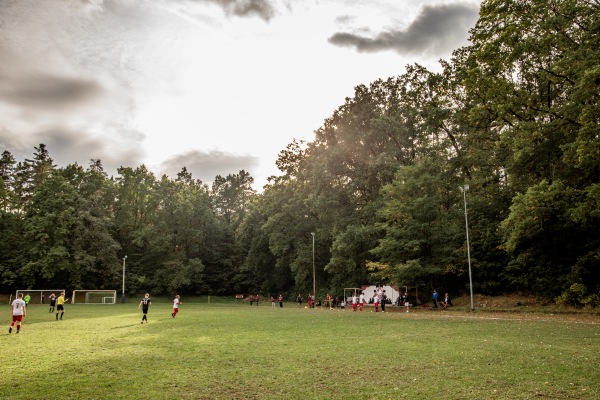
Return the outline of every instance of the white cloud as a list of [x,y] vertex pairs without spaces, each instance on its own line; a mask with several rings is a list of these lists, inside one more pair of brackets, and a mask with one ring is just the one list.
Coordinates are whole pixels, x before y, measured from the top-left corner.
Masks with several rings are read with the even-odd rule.
[[[46,144],[52,157],[61,165],[76,162],[86,166],[90,158],[100,158],[110,175],[120,166],[148,165],[157,173],[177,174],[184,166],[203,181],[245,169],[254,177],[258,190],[270,175],[276,174],[275,157],[295,138],[312,139],[312,134],[358,85],[402,73],[405,65],[414,61],[435,69],[437,54],[464,40],[473,8],[443,5],[456,14],[460,29],[442,21],[439,7],[424,7],[433,4],[447,4],[436,0],[423,0],[414,2],[335,0],[292,2],[288,0],[86,0],[23,0],[1,3],[0,18],[0,144],[16,155],[30,156],[35,145]],[[348,32],[352,36],[336,36],[335,32]],[[349,51],[343,45],[365,52]],[[394,51],[370,52],[386,48]]]

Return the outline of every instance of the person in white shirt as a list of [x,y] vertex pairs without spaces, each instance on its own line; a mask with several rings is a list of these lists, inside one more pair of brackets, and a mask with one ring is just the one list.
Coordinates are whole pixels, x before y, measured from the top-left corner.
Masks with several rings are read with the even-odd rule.
[[17,325],[17,333],[19,333],[21,328],[22,320],[26,314],[26,304],[23,298],[23,294],[19,292],[18,298],[12,302],[12,320],[11,324],[9,328],[9,333],[12,333],[12,330],[15,324]]
[[179,305],[182,304],[180,300],[180,296],[178,295],[176,295],[173,301],[173,307],[172,318],[175,318],[178,312]]
[[359,297],[359,301],[360,311],[363,311],[364,299],[364,294],[362,291]]
[[358,302],[358,299],[355,293],[354,296],[352,298],[352,307],[353,311],[356,311]]

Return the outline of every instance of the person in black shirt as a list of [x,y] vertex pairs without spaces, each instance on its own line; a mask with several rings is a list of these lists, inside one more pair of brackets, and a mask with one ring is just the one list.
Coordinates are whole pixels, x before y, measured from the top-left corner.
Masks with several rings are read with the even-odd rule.
[[141,323],[143,324],[145,320],[147,324],[147,321],[148,323],[147,316],[148,310],[151,303],[148,292],[146,293],[144,297],[140,302],[138,306],[138,310],[139,310],[141,306],[143,313],[143,315]]
[[53,293],[49,296],[50,304],[49,313],[53,313],[56,305],[56,299],[57,299],[55,294]]

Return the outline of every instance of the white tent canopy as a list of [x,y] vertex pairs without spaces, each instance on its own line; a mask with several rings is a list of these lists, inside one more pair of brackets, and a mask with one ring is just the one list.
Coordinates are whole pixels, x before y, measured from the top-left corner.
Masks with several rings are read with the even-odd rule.
[[[398,288],[384,285],[382,288],[385,292],[388,299],[393,303],[395,302],[398,297],[400,297],[400,293]],[[372,298],[375,292],[379,286],[371,285],[361,290],[364,292],[365,300],[368,302]]]

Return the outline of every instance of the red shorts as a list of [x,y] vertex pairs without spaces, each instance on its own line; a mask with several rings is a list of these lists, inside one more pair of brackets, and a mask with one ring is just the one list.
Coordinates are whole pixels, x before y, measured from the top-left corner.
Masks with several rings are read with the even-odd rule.
[[12,321],[15,322],[21,322],[23,317],[23,315],[13,315],[12,317]]
[[357,308],[357,304],[352,304],[352,308],[355,309]]

